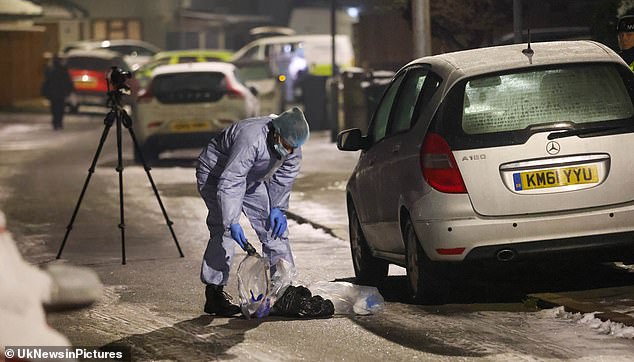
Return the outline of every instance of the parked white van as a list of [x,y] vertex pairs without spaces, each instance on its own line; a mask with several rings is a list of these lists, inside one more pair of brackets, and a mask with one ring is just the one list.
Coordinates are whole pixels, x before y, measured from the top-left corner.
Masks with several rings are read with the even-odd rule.
[[[287,101],[292,101],[293,95],[293,87],[301,71],[318,76],[328,76],[332,74],[332,36],[328,34],[308,34],[304,35],[264,37],[250,42],[235,53],[232,60],[235,64],[250,61],[268,61],[274,73],[279,76],[281,80],[285,82],[285,97]],[[337,66],[341,69],[352,66],[354,57],[352,45],[350,39],[347,35],[335,35],[335,54]]]
[[[331,57],[332,59],[331,46],[332,39],[330,34],[312,34],[308,35],[278,36],[261,38],[248,43],[234,54],[233,61],[258,60],[266,60],[273,61],[278,58],[298,56],[303,52],[303,57],[306,61],[306,65],[311,74],[320,75],[331,75]],[[335,35],[335,49],[336,63],[340,68],[352,66],[354,55],[351,41],[347,35]]]

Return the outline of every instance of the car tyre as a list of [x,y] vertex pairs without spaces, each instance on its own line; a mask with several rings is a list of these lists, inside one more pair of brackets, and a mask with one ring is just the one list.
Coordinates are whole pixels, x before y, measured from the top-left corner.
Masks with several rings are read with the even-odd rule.
[[387,276],[389,263],[385,260],[374,257],[372,254],[362,230],[354,205],[349,204],[348,210],[350,242],[353,265],[356,277],[356,283],[364,285],[377,286],[381,284]]
[[436,304],[440,303],[444,300],[447,287],[444,281],[440,279],[440,273],[437,266],[427,257],[423,249],[417,236],[412,223],[408,221],[405,228],[406,254],[406,266],[408,290],[411,301],[417,304]]

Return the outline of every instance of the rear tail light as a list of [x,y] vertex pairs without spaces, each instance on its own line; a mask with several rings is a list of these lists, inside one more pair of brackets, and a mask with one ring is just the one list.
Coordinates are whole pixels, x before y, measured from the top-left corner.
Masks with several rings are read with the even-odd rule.
[[70,69],[69,72],[70,75],[74,84],[75,89],[85,91],[103,92],[107,91],[107,83],[104,75],[97,71],[87,70]]
[[244,95],[240,92],[234,89],[231,89],[227,91],[227,96],[231,99],[244,99]]
[[146,88],[141,89],[138,93],[137,103],[148,103],[152,100],[153,96],[151,89],[151,84]]
[[226,79],[227,89],[227,96],[231,99],[244,99],[245,97],[244,95],[239,89],[235,88],[233,84],[228,80],[230,79]]
[[96,83],[97,81],[96,77],[91,76],[86,74],[82,74],[82,75],[74,77],[72,81],[80,85],[82,84],[89,83]]
[[467,193],[465,185],[450,147],[444,138],[435,133],[428,133],[424,140],[421,150],[420,162],[423,175],[426,181],[436,190],[447,193]]
[[461,255],[465,250],[464,246],[460,248],[442,248],[436,249],[436,252],[441,255]]

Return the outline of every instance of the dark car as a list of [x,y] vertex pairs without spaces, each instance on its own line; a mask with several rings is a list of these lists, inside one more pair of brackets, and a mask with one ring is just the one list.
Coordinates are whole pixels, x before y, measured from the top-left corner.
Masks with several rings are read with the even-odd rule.
[[[66,64],[75,88],[75,100],[71,98],[70,102],[71,110],[76,111],[82,106],[87,105],[106,106],[108,86],[107,79],[107,75],[113,66],[117,67],[130,73],[130,69],[119,53],[107,50],[72,50],[66,56]],[[136,80],[133,78],[127,82],[133,92],[131,96],[123,98],[123,103],[129,105],[134,104],[134,99],[138,88]]]

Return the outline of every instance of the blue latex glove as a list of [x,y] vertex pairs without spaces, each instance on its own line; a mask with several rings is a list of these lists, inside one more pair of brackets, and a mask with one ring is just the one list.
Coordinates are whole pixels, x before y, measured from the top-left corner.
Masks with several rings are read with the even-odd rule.
[[273,208],[270,213],[268,222],[268,226],[267,230],[272,229],[272,235],[274,240],[283,235],[287,228],[287,221],[286,217],[282,211],[278,208]]
[[247,243],[247,240],[241,227],[240,224],[236,223],[235,224],[231,224],[230,227],[231,236],[238,244],[244,251]]

